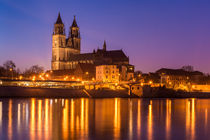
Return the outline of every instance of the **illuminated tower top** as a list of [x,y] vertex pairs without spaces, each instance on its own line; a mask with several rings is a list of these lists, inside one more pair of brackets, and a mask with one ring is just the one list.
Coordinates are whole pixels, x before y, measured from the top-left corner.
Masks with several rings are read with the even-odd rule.
[[65,32],[64,25],[61,18],[60,13],[61,12],[59,12],[57,20],[54,25],[54,29],[53,33],[54,35],[59,34],[63,34],[64,36]]

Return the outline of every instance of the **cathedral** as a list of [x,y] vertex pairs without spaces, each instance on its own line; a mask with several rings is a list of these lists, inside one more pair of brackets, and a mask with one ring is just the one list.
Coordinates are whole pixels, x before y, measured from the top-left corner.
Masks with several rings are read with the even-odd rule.
[[71,70],[75,69],[77,65],[86,64],[91,64],[95,66],[100,65],[104,65],[104,64],[108,65],[129,66],[129,57],[125,55],[125,53],[121,50],[107,50],[106,42],[104,40],[104,43],[102,49],[93,50],[91,53],[81,53],[81,44],[80,29],[77,24],[75,17],[75,16],[72,24],[69,28],[69,31],[67,36],[65,32],[65,27],[63,23],[61,17],[59,12],[59,14],[57,20],[54,25],[54,28],[52,38],[52,54],[51,69],[54,70]]

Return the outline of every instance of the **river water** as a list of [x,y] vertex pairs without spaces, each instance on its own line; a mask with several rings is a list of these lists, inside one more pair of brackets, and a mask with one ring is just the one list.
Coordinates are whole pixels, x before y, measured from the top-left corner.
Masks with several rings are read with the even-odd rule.
[[72,99],[47,99],[27,98],[25,99],[0,99],[0,139],[5,140],[44,140],[51,139],[49,140],[84,139],[106,140],[117,139],[139,139],[146,140],[144,139],[152,140],[157,139],[162,140],[166,139],[170,140],[185,139],[190,139],[194,140],[203,139],[210,139],[210,99],[155,99],[151,100],[147,99],[122,99],[118,98],[106,99],[90,99],[86,98]]

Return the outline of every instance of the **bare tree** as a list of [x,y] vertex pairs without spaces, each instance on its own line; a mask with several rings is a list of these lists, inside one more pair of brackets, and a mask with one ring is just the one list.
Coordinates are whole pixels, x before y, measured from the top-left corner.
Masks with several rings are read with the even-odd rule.
[[36,75],[44,72],[44,68],[38,65],[35,65],[31,66],[28,70],[27,68],[24,72],[24,75],[27,76]]
[[7,60],[9,61],[6,61],[3,65],[6,70],[10,70],[10,69],[14,70],[16,67],[15,63],[11,60]]
[[2,66],[0,66],[0,77],[2,77],[6,75],[6,69]]

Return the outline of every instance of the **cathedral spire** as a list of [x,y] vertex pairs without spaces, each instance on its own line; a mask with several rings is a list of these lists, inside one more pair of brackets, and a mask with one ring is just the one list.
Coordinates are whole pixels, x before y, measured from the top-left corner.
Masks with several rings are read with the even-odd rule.
[[76,16],[74,16],[74,19],[71,27],[78,27],[76,20]]
[[53,34],[57,34],[64,35],[65,34],[65,30],[64,25],[61,18],[60,13],[59,11],[58,17],[54,25],[54,29]]
[[57,24],[63,24],[60,14],[60,13],[59,11],[58,17],[56,23]]
[[104,39],[103,50],[106,51],[106,41]]

